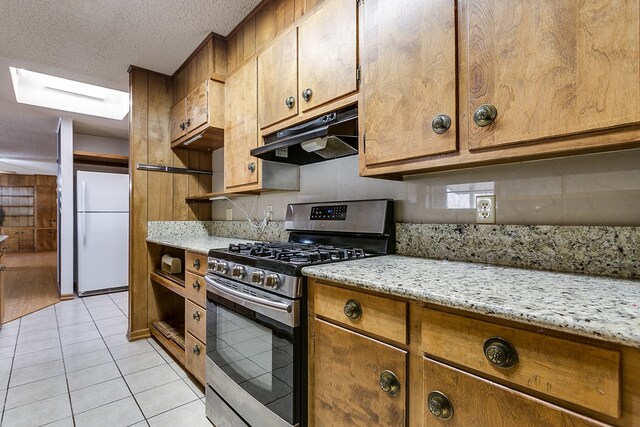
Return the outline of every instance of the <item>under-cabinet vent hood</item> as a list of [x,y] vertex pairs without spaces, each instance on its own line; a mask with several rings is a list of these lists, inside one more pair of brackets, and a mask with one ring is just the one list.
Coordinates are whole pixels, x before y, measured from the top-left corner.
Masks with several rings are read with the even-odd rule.
[[357,107],[349,109],[333,112],[304,123],[267,135],[264,139],[264,145],[251,150],[250,155],[269,161],[302,165],[358,154],[358,136]]

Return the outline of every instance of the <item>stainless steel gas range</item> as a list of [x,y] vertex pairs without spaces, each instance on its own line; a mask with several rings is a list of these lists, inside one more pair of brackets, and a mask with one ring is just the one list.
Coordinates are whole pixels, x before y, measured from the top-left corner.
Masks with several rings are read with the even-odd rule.
[[287,243],[232,244],[226,249],[209,250],[207,277],[206,403],[207,417],[217,426],[289,427],[306,425],[306,286],[301,271],[304,266],[345,261],[395,252],[394,204],[392,200],[353,201],[291,204],[287,207],[285,227],[291,233]]

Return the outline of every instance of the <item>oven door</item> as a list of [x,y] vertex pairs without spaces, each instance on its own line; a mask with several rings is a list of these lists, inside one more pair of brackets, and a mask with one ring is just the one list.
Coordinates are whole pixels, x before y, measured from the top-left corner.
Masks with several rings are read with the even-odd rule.
[[[305,358],[303,342],[305,338],[300,322],[301,301],[287,299],[229,279],[210,274],[205,277],[207,284],[207,354],[206,367],[207,393],[214,393],[250,426],[279,427],[300,425],[302,419],[304,362]],[[234,425],[227,419],[218,420],[212,419],[215,425]]]

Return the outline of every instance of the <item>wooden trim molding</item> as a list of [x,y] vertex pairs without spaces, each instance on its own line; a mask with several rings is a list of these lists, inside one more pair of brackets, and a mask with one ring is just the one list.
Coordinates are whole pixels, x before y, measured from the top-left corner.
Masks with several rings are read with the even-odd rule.
[[60,299],[61,301],[72,300],[75,298],[75,294],[71,293],[72,294],[62,294],[60,295]]
[[127,337],[129,341],[134,341],[151,337],[150,329],[148,328],[144,328],[146,329],[141,329],[134,331],[127,331]]

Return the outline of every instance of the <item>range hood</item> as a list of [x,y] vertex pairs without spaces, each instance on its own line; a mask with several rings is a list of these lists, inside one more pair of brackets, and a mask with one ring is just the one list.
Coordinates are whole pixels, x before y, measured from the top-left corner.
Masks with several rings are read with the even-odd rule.
[[357,106],[349,109],[333,112],[301,124],[280,131],[265,137],[263,146],[255,148],[250,151],[250,155],[269,161],[302,165],[358,154],[358,139]]

